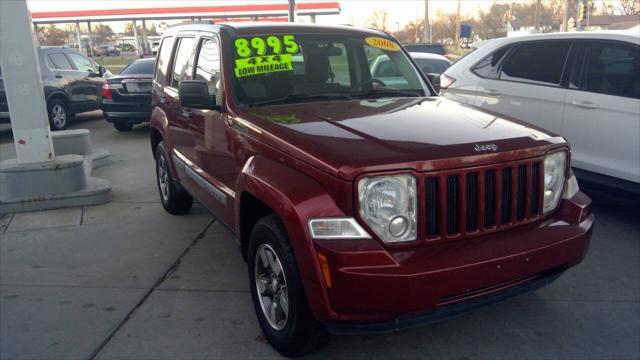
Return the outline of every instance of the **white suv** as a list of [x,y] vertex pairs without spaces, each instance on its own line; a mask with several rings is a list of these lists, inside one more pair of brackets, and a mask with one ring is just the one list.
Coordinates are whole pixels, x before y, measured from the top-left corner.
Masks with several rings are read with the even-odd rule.
[[[572,162],[575,168],[586,170],[583,174],[592,178],[597,173],[629,181],[622,183],[637,191],[640,183],[640,37],[636,32],[583,32],[548,34],[496,39],[488,41],[448,69],[441,77],[442,94],[446,97],[504,115],[525,119],[532,124],[565,136],[572,145]],[[599,177],[609,183],[611,179]]]

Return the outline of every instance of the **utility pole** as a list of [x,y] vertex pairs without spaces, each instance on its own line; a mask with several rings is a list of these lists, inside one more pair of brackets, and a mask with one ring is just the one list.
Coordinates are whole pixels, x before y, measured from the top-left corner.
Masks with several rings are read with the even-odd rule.
[[290,22],[294,22],[295,20],[295,0],[288,0],[288,21]]
[[565,32],[569,31],[568,28],[568,22],[569,4],[569,0],[564,0],[564,10],[563,15],[562,26],[561,30]]
[[534,22],[535,22],[534,26],[537,33],[540,29],[540,12],[541,0],[537,0],[536,2],[535,13],[535,18]]
[[578,7],[576,23],[576,27],[577,31],[583,31],[583,22],[585,9],[585,5],[584,0],[578,0]]
[[460,12],[461,0],[458,0],[457,5],[456,28],[455,26],[455,45],[456,49],[460,49],[460,31],[461,23]]
[[430,43],[432,42],[432,38],[430,25],[429,14],[429,0],[425,0],[425,5],[424,22],[424,26],[425,42],[429,42]]

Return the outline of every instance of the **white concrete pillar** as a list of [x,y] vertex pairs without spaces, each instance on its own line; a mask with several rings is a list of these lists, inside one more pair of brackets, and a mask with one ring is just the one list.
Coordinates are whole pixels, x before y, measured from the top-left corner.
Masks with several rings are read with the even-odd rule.
[[76,22],[76,32],[78,47],[78,52],[83,52],[82,43],[81,33],[80,28],[80,23],[78,22]]
[[46,105],[43,90],[40,67],[32,30],[32,20],[28,10],[26,0],[17,0],[13,1],[0,1],[0,65],[2,69],[5,90],[8,103],[18,163],[34,163],[51,161],[55,156],[51,138]]
[[135,20],[133,20],[133,24],[134,40],[134,45],[137,57],[138,56],[140,56],[140,50],[138,38],[137,24]]
[[89,43],[89,56],[94,56],[93,45],[93,40],[91,26],[91,22],[88,21],[87,23],[88,27],[88,32],[89,40],[88,45]]
[[150,53],[149,48],[146,31],[146,23],[144,18],[142,21],[142,46],[143,54],[147,54]]

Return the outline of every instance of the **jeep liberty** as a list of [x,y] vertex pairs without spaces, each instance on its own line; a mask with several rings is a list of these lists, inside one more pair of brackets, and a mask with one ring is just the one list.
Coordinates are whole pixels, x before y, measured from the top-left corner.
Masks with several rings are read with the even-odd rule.
[[[445,318],[542,287],[585,258],[594,219],[589,198],[580,191],[570,168],[571,151],[565,139],[515,119],[503,117],[444,99],[394,38],[382,31],[344,26],[260,23],[237,25],[196,24],[173,27],[161,39],[153,85],[150,136],[162,206],[171,214],[188,214],[195,198],[235,235],[248,266],[251,295],[259,323],[268,342],[284,356],[297,356],[316,350],[328,341],[328,334],[371,333],[393,331]],[[371,76],[371,64],[384,55],[398,78],[393,87]]]

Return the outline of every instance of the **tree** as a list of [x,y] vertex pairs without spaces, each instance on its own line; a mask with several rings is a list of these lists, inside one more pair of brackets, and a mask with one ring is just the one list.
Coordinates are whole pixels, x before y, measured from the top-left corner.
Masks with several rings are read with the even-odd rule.
[[58,28],[53,23],[45,27],[43,26],[37,26],[37,35],[40,45],[51,46],[57,46],[66,45],[68,38],[68,33],[65,31]]
[[95,39],[97,44],[102,44],[107,42],[113,37],[114,33],[110,26],[108,25],[102,24],[98,24],[94,26],[92,26],[92,34]]
[[367,21],[367,25],[373,28],[379,29],[384,31],[388,31],[388,11],[379,9],[374,9],[370,15]]
[[[133,26],[133,22],[127,22],[125,25],[124,34],[129,36],[133,36],[134,35]],[[158,34],[154,25],[147,25],[146,30],[146,34],[149,36],[154,36],[158,35]],[[143,25],[139,24],[137,26],[137,30],[140,37],[142,34],[142,26]]]
[[507,23],[511,20],[510,5],[508,4],[503,4],[493,3],[487,12],[480,10],[475,31],[481,39],[489,39],[499,37],[503,37],[507,35]]
[[619,4],[621,4],[617,7],[617,11],[622,15],[640,15],[640,0],[619,0]]
[[432,28],[432,37],[433,41],[438,42],[444,42],[451,39],[455,39],[456,27],[456,13],[443,13],[438,11],[433,18],[431,22]]

